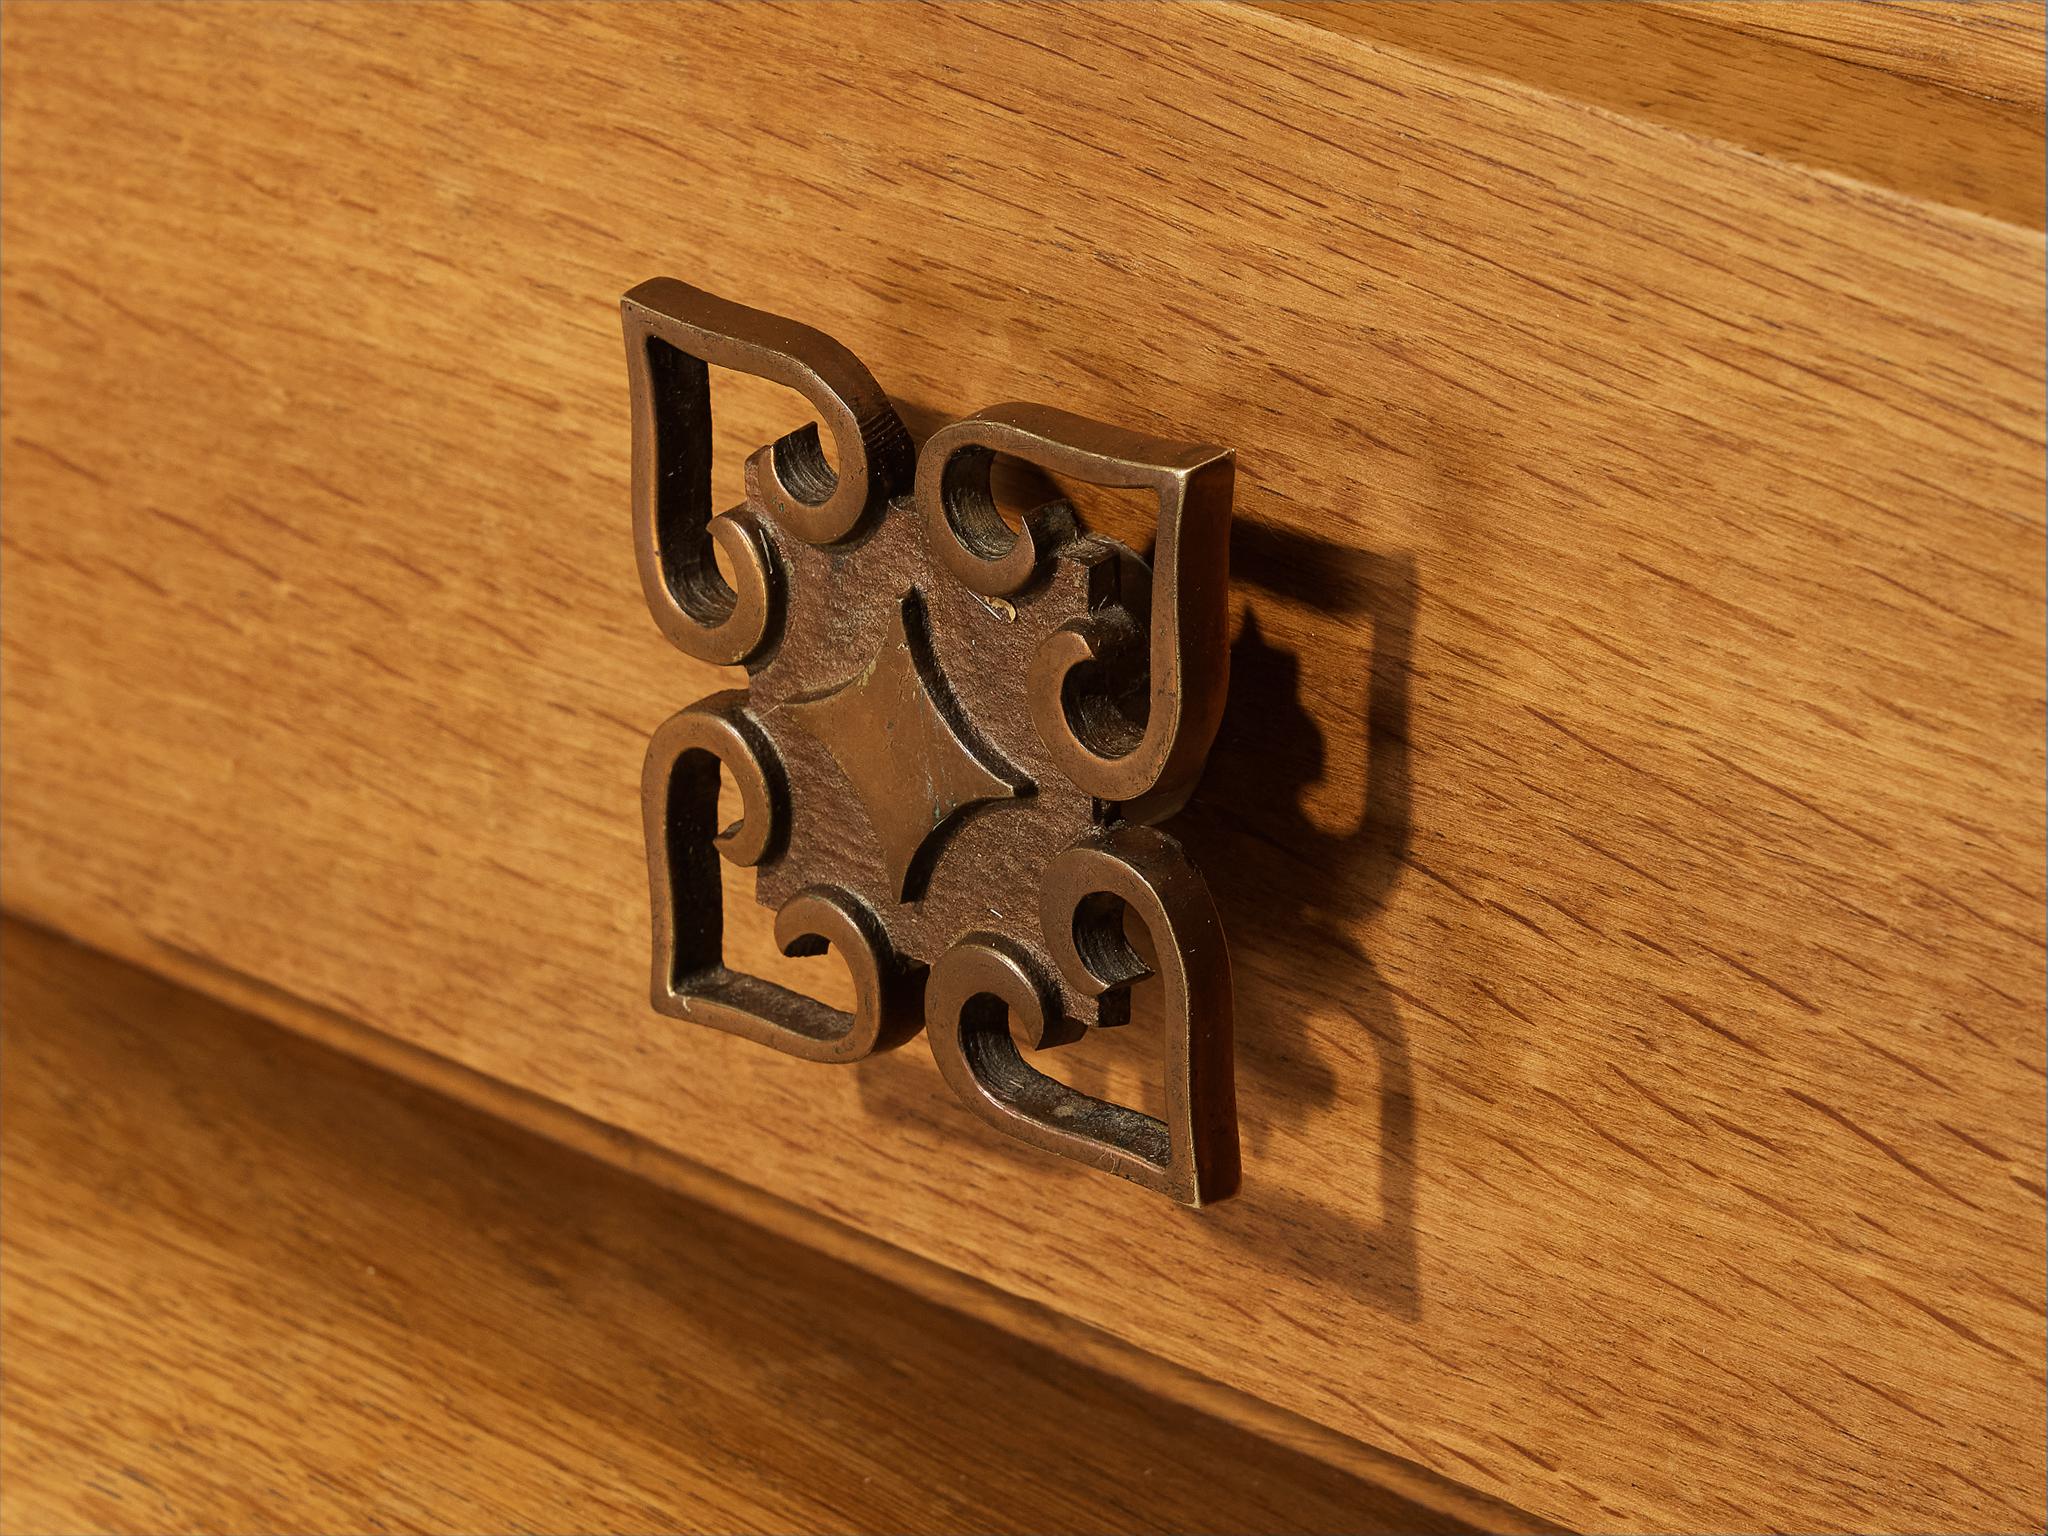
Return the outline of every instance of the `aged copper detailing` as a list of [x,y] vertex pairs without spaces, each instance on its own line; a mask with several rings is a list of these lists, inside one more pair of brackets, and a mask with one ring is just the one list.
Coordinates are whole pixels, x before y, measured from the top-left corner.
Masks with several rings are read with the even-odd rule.
[[[1153,826],[1183,805],[1200,774],[1227,694],[1226,604],[1233,461],[1226,450],[1141,436],[1041,406],[1005,404],[940,429],[918,452],[886,396],[853,354],[816,330],[714,297],[672,279],[653,279],[621,302],[632,390],[635,542],[642,584],[658,626],[688,655],[747,668],[746,690],[718,693],[674,715],[650,741],[642,788],[654,914],[653,1007],[815,1061],[854,1062],[926,1030],[943,1077],[969,1109],[997,1130],[1199,1206],[1238,1187],[1229,958],[1209,890],[1175,839]],[[1132,985],[1156,974],[1162,993],[1165,1119],[1077,1091],[1037,1069],[1026,1056],[1127,1021]],[[764,377],[802,392],[833,439],[829,461],[814,424],[750,455],[742,506],[712,513],[710,366]],[[785,954],[839,953],[855,981],[852,1014],[725,966],[719,858],[751,868]],[[1009,526],[990,489],[999,455],[1067,480],[1154,493],[1159,517],[1151,562],[1084,528],[1070,503],[1056,499]],[[717,826],[721,767],[739,790],[739,820]],[[1125,937],[1131,920],[1146,929],[1154,966]]]

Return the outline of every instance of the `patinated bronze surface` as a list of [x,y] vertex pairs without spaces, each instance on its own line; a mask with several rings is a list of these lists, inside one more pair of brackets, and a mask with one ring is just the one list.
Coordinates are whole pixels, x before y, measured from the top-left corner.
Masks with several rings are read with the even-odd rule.
[[[1203,877],[1158,823],[1183,805],[1200,774],[1227,695],[1227,549],[1234,463],[1226,450],[1144,437],[1037,405],[1004,405],[942,428],[918,450],[878,384],[853,355],[819,331],[656,278],[621,302],[632,391],[634,531],[643,590],[662,632],[691,656],[747,668],[748,687],[701,700],[664,723],[649,744],[643,794],[654,912],[653,1007],[813,1060],[851,1063],[927,1030],[946,1082],[991,1126],[1199,1206],[1238,1187],[1229,958]],[[1130,917],[1147,928],[1163,993],[1165,1120],[1079,1092],[1038,1071],[1024,1055],[1127,1020],[1131,985],[1154,973],[1124,936]],[[834,439],[836,473],[811,425],[750,456],[743,505],[712,515],[709,366],[756,374],[802,392]],[[724,965],[719,857],[751,867],[785,953],[839,952],[856,985],[851,1015]],[[1151,563],[1088,530],[1063,498],[1008,526],[990,490],[999,454],[1070,480],[1156,493],[1159,519]],[[739,788],[741,819],[717,826],[720,764]]]

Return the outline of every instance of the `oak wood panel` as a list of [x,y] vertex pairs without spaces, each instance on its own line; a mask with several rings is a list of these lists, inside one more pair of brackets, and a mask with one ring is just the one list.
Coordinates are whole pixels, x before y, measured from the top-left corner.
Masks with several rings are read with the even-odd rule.
[[2044,102],[2043,41],[2048,9],[2036,0],[1891,0],[1883,4],[1862,4],[1847,0],[1820,0],[1792,5],[1757,0],[1656,0],[1660,7],[1826,57],[1851,62],[1892,75],[1937,83],[1955,91],[2039,107]]
[[1472,1527],[911,1296],[845,1264],[685,1201],[106,957],[11,921],[0,932],[0,985],[7,1013],[0,1308],[8,1367],[0,1382],[0,1527],[13,1532],[203,1530],[1465,1531]]
[[[2044,135],[2039,82],[2044,70],[2041,6],[1930,6],[1799,4],[1616,4],[1609,0],[1267,0],[1268,8],[1339,32],[1417,51],[1560,94],[1925,198],[2038,227],[2044,219]],[[2031,95],[2013,91],[2031,81]]]
[[[1240,10],[8,8],[6,32],[5,875],[9,903],[138,958],[223,964],[651,1139],[1459,1479],[1581,1527],[2008,1528],[2042,1501],[2042,238],[1286,19]],[[718,678],[665,650],[637,603],[623,517],[626,428],[613,299],[662,269],[828,326],[927,422],[999,399],[1041,397],[1137,426],[1213,434],[1241,451],[1234,710],[1185,830],[1215,877],[1238,959],[1246,1195],[1199,1217],[1005,1145],[950,1102],[921,1048],[829,1073],[648,1016],[634,781],[647,732]],[[736,442],[788,425],[766,395],[729,389]],[[1074,1080],[1129,1091],[1137,1064],[1082,1061]],[[766,923],[751,923],[738,958],[765,966]]]
[[861,1230],[707,1166],[540,1093],[492,1078],[262,981],[186,952],[158,949],[152,974],[313,1039],[384,1074],[397,1076],[493,1119],[624,1171],[635,1179],[723,1213],[755,1229],[871,1274],[945,1312],[980,1320],[1017,1339],[1133,1385],[1151,1397],[1315,1459],[1347,1478],[1454,1524],[1505,1536],[1539,1536],[1562,1528],[1389,1453],[1146,1351],[1055,1308],[1000,1289],[969,1273],[947,1268]]

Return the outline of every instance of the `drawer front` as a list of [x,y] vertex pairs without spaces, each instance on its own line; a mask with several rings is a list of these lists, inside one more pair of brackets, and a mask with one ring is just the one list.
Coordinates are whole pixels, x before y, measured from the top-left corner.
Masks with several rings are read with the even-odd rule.
[[[2013,1526],[2043,1500],[2043,241],[2039,230],[1772,157],[1293,17],[1248,9],[13,7],[6,10],[5,879],[9,906],[153,966],[245,977],[588,1115],[1553,1519],[1593,1528]],[[919,429],[998,400],[1029,399],[1238,450],[1232,702],[1205,782],[1178,826],[1211,875],[1236,960],[1244,1194],[1199,1215],[1002,1140],[956,1104],[922,1044],[837,1072],[651,1016],[637,773],[652,728],[733,675],[680,658],[647,621],[633,569],[618,294],[660,272],[820,325],[865,359]],[[729,461],[801,420],[774,390],[721,379],[719,439]],[[1053,1068],[1090,1090],[1143,1096],[1143,1032]],[[734,962],[775,970],[766,917],[732,912]]]

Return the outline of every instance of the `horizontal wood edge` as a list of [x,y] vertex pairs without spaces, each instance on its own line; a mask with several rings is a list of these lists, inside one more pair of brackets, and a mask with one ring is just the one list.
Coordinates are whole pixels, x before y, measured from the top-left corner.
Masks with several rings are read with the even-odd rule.
[[1565,1529],[1398,1457],[1123,1342],[1087,1324],[746,1185],[681,1155],[523,1088],[498,1080],[207,957],[143,935],[77,932],[9,902],[0,906],[5,917],[134,965],[577,1152],[876,1276],[938,1306],[966,1315],[1090,1368],[1128,1381],[1161,1398],[1279,1444],[1450,1518],[1505,1536]]
[[[1789,164],[1849,178],[1939,206],[1961,209],[2034,230],[2048,222],[2042,104],[2006,88],[2005,71],[1992,70],[1997,90],[1969,91],[1910,57],[1885,54],[1898,40],[1879,34],[1861,51],[1776,31],[1758,21],[1761,8],[1716,1],[1712,5],[1612,4],[1605,0],[1475,0],[1454,6],[1406,0],[1238,0],[1250,12],[1467,73],[1481,73],[1678,132],[1702,135]],[[1921,33],[1936,24],[1922,14]]]

